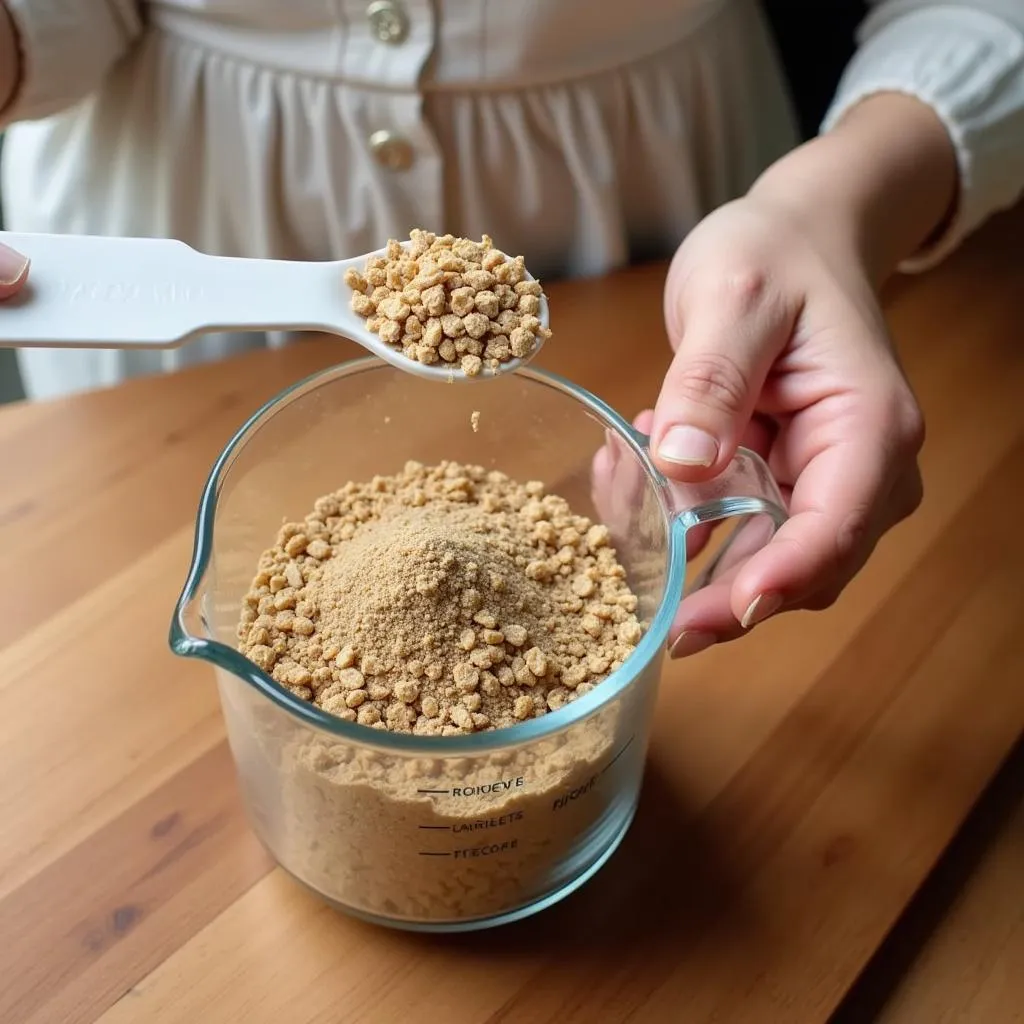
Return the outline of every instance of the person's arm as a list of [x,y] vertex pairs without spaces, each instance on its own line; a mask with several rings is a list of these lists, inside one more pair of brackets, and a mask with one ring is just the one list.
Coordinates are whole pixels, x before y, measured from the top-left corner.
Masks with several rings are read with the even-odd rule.
[[[867,210],[866,223],[878,231],[880,247],[899,260],[902,270],[921,270],[939,261],[994,212],[1012,206],[1024,192],[1024,0],[872,0],[872,11],[859,30],[859,49],[849,64],[823,125],[822,149],[831,148],[837,162],[849,161],[850,174],[881,168],[870,183],[877,195],[875,216]],[[908,250],[899,240],[901,230],[928,206],[933,210],[945,182],[931,178],[937,167],[944,176],[948,162],[940,156],[939,125],[944,131],[954,154],[958,181],[955,200],[939,227]],[[914,99],[922,105],[915,116],[910,110]],[[908,134],[901,139],[901,124]]]
[[766,452],[777,480],[788,492],[790,518],[768,544],[737,571],[686,599],[674,625],[673,655],[688,655],[740,634],[781,609],[827,607],[862,567],[882,535],[914,510],[922,498],[922,481],[917,459],[924,435],[923,418],[896,357],[877,298],[877,285],[896,268],[915,269],[936,261],[996,210],[1013,205],[1024,189],[1024,2],[1020,0],[880,0],[862,28],[859,50],[849,65],[821,134],[767,169],[746,196],[712,213],[683,241],[670,269],[665,292],[666,324],[676,351],[648,428],[656,463],[668,477],[681,481],[709,479],[726,467],[740,442]]
[[115,63],[125,55],[141,34],[142,23],[137,0],[0,0],[0,125],[19,120],[43,118],[77,102],[96,88]]
[[857,252],[872,282],[878,285],[901,263],[944,232],[957,210],[960,175],[956,151],[947,130],[931,108],[910,96],[884,91],[868,97],[851,108],[833,130],[793,151],[770,167],[753,186],[750,195],[777,205],[806,227],[810,234],[827,233],[847,251]]

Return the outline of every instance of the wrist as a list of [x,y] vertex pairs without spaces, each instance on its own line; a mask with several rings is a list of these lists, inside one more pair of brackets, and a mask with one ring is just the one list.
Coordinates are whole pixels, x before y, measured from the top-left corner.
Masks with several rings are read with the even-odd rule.
[[904,260],[936,238],[949,221],[955,209],[958,181],[956,153],[946,129],[933,111],[916,99],[894,93],[869,97],[850,110],[832,131],[803,145],[769,167],[753,186],[750,194],[780,207],[827,246],[851,249],[872,282],[878,286]]

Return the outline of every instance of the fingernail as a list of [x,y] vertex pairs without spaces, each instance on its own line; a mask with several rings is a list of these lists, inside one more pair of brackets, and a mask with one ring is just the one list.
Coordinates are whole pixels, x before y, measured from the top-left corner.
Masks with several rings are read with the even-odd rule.
[[741,620],[741,624],[744,629],[748,629],[768,618],[780,609],[783,603],[781,595],[774,593],[765,593],[757,596],[749,605]]
[[29,263],[28,258],[5,245],[0,244],[0,285],[13,285],[24,275]]
[[712,633],[695,630],[684,630],[670,647],[669,656],[673,659],[680,659],[694,655],[717,643],[717,636]]
[[683,465],[700,466],[711,466],[717,458],[719,446],[715,438],[701,429],[685,425],[678,425],[670,428],[658,446],[658,455],[667,461]]

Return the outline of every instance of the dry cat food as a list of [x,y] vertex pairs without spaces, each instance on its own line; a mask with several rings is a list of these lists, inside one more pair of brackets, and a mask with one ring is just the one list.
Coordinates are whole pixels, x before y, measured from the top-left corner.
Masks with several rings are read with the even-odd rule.
[[405,249],[395,239],[388,242],[385,255],[370,257],[362,273],[349,268],[344,279],[353,290],[352,308],[383,341],[423,364],[459,364],[467,376],[478,376],[484,368],[494,371],[502,364],[531,355],[539,339],[551,336],[538,317],[542,293],[539,282],[527,279],[523,257],[510,258],[494,247],[491,238],[485,234],[481,242],[414,229],[410,234],[411,245]]
[[564,732],[514,751],[469,759],[404,759],[317,738],[295,741],[276,752],[277,763],[283,764],[281,805],[287,809],[280,837],[282,861],[309,884],[342,903],[368,913],[422,920],[462,920],[498,914],[532,901],[565,882],[576,852],[591,839],[639,771],[634,760],[644,756],[639,744],[616,732],[617,723],[628,721],[615,702]]
[[547,493],[539,482],[517,483],[502,473],[450,462],[428,467],[410,461],[400,474],[350,484],[317,500],[304,521],[284,524],[273,547],[264,553],[244,605],[239,631],[240,651],[298,696],[341,718],[377,729],[448,736],[512,725],[559,708],[587,692],[624,662],[644,632],[635,614],[637,606],[605,527],[573,513],[565,499]]
[[[591,690],[633,652],[644,628],[606,527],[574,514],[566,501],[535,483],[518,483],[502,473],[450,462],[428,467],[411,461],[399,474],[347,485],[317,500],[303,521],[284,524],[273,547],[262,556],[238,626],[241,650],[295,694],[342,718],[370,727],[430,737],[489,731],[547,714]],[[344,906],[384,917],[436,922],[486,918],[522,906],[567,883],[626,815],[640,777],[643,749],[634,736],[640,714],[631,689],[579,722],[528,744],[458,757],[406,756],[301,728],[253,703],[250,723],[232,732],[232,745],[244,774],[276,781],[253,811],[266,840],[289,871]]]

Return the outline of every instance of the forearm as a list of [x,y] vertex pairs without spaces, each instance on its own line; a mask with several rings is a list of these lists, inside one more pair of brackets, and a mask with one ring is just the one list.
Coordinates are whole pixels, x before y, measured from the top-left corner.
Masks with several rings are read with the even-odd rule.
[[944,126],[930,108],[914,98],[893,93],[879,93],[854,106],[832,131],[801,146],[771,166],[754,185],[751,193],[781,205],[817,232],[825,231],[837,243],[852,246],[876,285],[888,277],[901,261],[911,256],[940,231],[954,212],[958,187],[956,152]]
[[17,88],[21,72],[21,63],[17,37],[13,21],[4,4],[0,1],[0,114],[11,101]]

